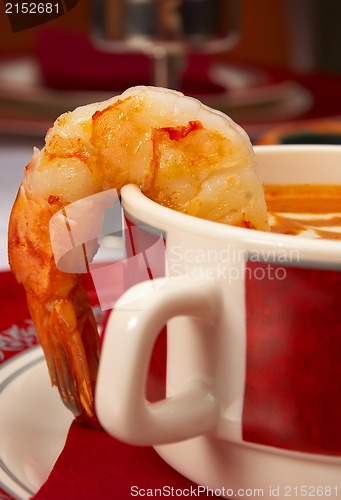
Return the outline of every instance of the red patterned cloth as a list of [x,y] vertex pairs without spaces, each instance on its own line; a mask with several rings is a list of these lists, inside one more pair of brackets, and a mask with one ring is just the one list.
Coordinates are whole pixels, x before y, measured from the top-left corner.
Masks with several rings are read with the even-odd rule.
[[28,311],[24,289],[16,283],[15,279],[12,273],[8,272],[0,272],[0,291],[1,303],[0,326],[0,363],[4,362],[13,356],[33,346],[38,344],[37,336],[31,320]]

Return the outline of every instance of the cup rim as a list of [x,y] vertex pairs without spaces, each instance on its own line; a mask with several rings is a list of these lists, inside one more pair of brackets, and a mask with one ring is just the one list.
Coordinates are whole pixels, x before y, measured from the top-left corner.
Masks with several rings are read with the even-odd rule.
[[[265,252],[267,256],[271,255],[271,262],[277,262],[280,254],[280,263],[283,264],[283,254],[291,255],[293,251],[298,253],[299,259],[295,262],[288,261],[288,265],[295,265],[301,267],[306,267],[341,270],[341,242],[337,240],[317,239],[304,238],[299,236],[283,234],[232,226],[182,213],[156,203],[143,194],[138,186],[133,184],[128,184],[122,188],[121,193],[123,210],[133,218],[134,223],[151,226],[166,232],[170,229],[178,231],[184,231],[188,234],[202,235],[213,240],[223,241],[227,244],[231,242],[245,251],[248,258],[254,258]],[[255,151],[266,148],[268,152],[283,150],[311,151],[312,148],[316,150],[341,150],[341,146],[315,145],[275,145],[271,146],[254,146]]]

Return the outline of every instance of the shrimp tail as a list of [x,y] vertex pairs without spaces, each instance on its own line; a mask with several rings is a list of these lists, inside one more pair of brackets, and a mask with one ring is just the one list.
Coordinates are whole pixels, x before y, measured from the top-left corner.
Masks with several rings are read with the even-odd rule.
[[76,419],[93,427],[98,425],[94,407],[94,390],[98,367],[100,350],[98,336],[93,332],[96,332],[96,325],[86,293],[79,282],[72,291],[67,299],[60,299],[50,303],[42,304],[32,292],[27,293],[27,300],[30,313],[38,333],[39,339],[44,352],[52,385],[57,386],[62,400],[65,405],[74,415]]
[[48,228],[48,222],[52,214],[60,208],[57,203],[44,203],[33,197],[23,184],[19,190],[18,195],[12,210],[9,227],[9,262],[18,282],[23,284],[26,292],[28,308],[39,338],[45,357],[52,385],[57,386],[62,400],[66,407],[71,410],[77,420],[92,427],[99,427],[94,405],[94,391],[100,355],[100,344],[95,320],[89,299],[81,284],[81,275],[61,272],[57,267],[53,255]]

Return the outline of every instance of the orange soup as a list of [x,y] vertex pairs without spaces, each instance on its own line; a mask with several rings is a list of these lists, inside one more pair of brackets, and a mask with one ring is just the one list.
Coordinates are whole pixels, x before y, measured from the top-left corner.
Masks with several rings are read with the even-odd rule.
[[319,185],[306,184],[302,185],[265,185],[265,193],[272,231],[285,234],[298,235],[315,238],[337,239],[341,239],[341,185]]

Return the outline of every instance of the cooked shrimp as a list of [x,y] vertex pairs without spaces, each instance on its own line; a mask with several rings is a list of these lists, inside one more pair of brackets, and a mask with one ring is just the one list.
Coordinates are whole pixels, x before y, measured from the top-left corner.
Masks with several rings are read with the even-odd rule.
[[59,117],[47,134],[44,148],[40,151],[36,150],[28,166],[11,214],[9,229],[9,260],[13,272],[26,289],[28,304],[46,359],[52,383],[58,386],[63,401],[79,420],[95,426],[94,392],[99,354],[98,336],[95,322],[88,299],[80,283],[80,274],[62,272],[55,263],[49,235],[49,221],[56,212],[77,200],[108,189],[120,189],[127,183],[136,183],[146,195],[158,203],[182,212],[219,222],[264,230],[268,229],[267,213],[261,182],[255,170],[254,152],[246,133],[228,117],[174,91],[148,87],[135,87],[105,102],[84,106]]

